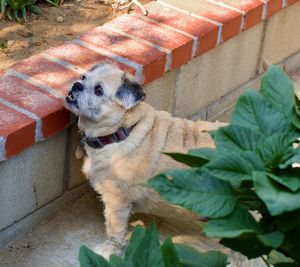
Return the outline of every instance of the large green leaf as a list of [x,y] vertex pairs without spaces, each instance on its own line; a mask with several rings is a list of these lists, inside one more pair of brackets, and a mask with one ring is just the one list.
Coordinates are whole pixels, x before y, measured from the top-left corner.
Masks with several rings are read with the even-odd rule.
[[204,233],[209,237],[226,238],[233,238],[238,237],[244,234],[254,234],[262,232],[259,225],[255,220],[249,212],[245,209],[241,207],[236,207],[232,213],[228,216],[223,218],[215,219],[211,219],[207,224],[204,229]]
[[287,233],[286,234],[285,241],[283,245],[281,247],[283,250],[285,252],[292,258],[296,260],[300,266],[300,252],[299,248],[300,232],[300,226],[298,226],[298,227]]
[[87,247],[84,245],[80,247],[79,256],[80,266],[83,267],[111,267],[111,265],[101,256],[95,253]]
[[[295,149],[294,148],[293,155],[283,163],[282,162],[279,166],[279,168],[284,169],[289,167],[293,164],[296,163],[300,163],[300,148],[298,147],[299,148]],[[300,177],[300,174],[299,175]]]
[[295,94],[295,111],[298,116],[299,118],[300,116],[300,100]]
[[228,182],[222,181],[210,176],[195,169],[186,170],[180,169],[168,171],[153,178],[149,181],[149,185],[159,192],[161,196],[172,204],[179,205],[199,214],[203,216],[214,218],[223,217],[231,213],[234,208],[237,201],[237,198],[232,188]]
[[298,115],[295,113],[293,113],[292,116],[292,123],[294,127],[298,130],[300,130],[300,120],[299,115]]
[[133,267],[133,266],[132,262],[128,260],[126,261],[125,262],[122,258],[115,255],[111,255],[110,257],[110,261],[109,262],[111,266],[112,267]]
[[132,237],[129,244],[125,254],[125,261],[130,260],[133,264],[133,266],[156,267],[163,267],[164,265],[163,259],[161,254],[160,247],[157,230],[154,224],[152,224],[145,230],[139,226],[135,228],[133,232]]
[[179,258],[184,267],[225,267],[227,263],[227,256],[217,251],[213,251],[202,253],[200,253],[196,250],[192,248],[182,244],[175,244],[176,251]]
[[256,258],[269,253],[272,249],[271,247],[268,247],[262,244],[255,235],[253,236],[244,236],[236,238],[231,239],[225,238],[221,239],[220,243],[227,247],[232,249],[233,250],[241,253],[250,259],[252,258]]
[[294,141],[298,138],[293,134],[289,133],[279,133],[268,137],[263,143],[260,148],[259,151],[260,154],[265,163],[265,166],[271,169],[277,168],[280,164],[286,161],[292,155],[294,150],[293,145]]
[[235,152],[250,151],[256,151],[261,142],[262,142],[263,136],[259,133],[249,128],[243,126],[237,125],[229,125],[229,126],[221,128],[215,133],[214,141],[219,152],[230,152],[237,151]]
[[197,149],[190,149],[188,152],[189,155],[191,155],[206,159],[209,161],[217,157],[218,155],[218,154],[215,148],[199,148]]
[[208,162],[208,160],[202,157],[192,155],[188,154],[178,153],[163,153],[169,156],[175,160],[182,163],[192,167],[200,167]]
[[178,267],[182,266],[177,255],[174,244],[173,243],[171,238],[169,237],[165,239],[165,240],[161,247],[161,251],[163,256],[164,263],[164,267]]
[[255,170],[259,171],[263,171],[264,169],[263,163],[256,153],[247,151],[242,153],[227,153],[220,156],[214,160],[205,165],[204,169],[211,175],[219,179],[230,181],[233,184],[238,184],[243,181],[252,181],[252,172]]
[[268,247],[277,248],[279,248],[282,243],[283,243],[284,239],[284,234],[278,231],[277,231],[269,233],[257,235],[258,238],[261,243]]
[[274,267],[299,267],[299,264],[298,263],[294,263],[284,262],[285,263],[280,263],[274,264]]
[[279,111],[284,115],[288,123],[292,122],[291,121],[291,116],[295,101],[294,91],[292,82],[289,79],[280,66],[276,65],[272,65],[263,77],[261,83],[261,87],[260,91],[263,96]]
[[267,175],[273,180],[294,192],[298,191],[300,188],[300,173],[292,170],[286,170],[288,171],[284,171],[277,173],[277,175],[270,173]]
[[300,226],[300,210],[297,210],[297,211],[285,213],[277,217],[275,221],[276,224],[278,229],[283,232],[287,232],[290,231],[295,228]]
[[267,260],[268,262],[269,263],[275,266],[281,266],[276,264],[282,264],[287,263],[291,264],[292,262],[294,265],[294,261],[290,258],[288,258],[283,254],[281,253],[276,250],[272,250],[268,256]]
[[144,230],[141,226],[137,226],[133,231],[133,233],[131,237],[130,241],[127,247],[125,254],[125,258],[130,258],[135,252],[139,247],[145,236],[145,228]]
[[263,201],[266,205],[271,215],[275,216],[281,214],[285,212],[292,211],[300,208],[300,191],[295,192],[291,192],[291,191],[282,187],[275,182],[267,176],[267,173],[259,172],[254,172],[253,176],[254,180],[254,186],[257,194]]
[[249,90],[242,95],[238,100],[233,112],[231,116],[231,123],[251,128],[256,131],[267,136],[279,132],[287,131],[288,129],[284,115],[271,106],[268,101],[264,99],[264,97],[257,92],[253,90]]

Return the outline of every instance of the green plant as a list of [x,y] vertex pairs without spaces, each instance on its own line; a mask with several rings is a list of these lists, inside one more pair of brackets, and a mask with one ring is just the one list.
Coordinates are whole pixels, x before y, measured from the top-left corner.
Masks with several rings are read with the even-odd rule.
[[62,1],[63,0],[43,0],[46,2],[54,6],[59,7]]
[[35,5],[35,0],[0,0],[1,6],[1,13],[5,13],[8,19],[12,20],[12,15],[17,22],[21,22],[20,16],[20,12],[22,17],[26,22],[27,18],[27,14],[26,16],[27,10],[28,10],[33,13],[37,14],[41,14],[41,10]]
[[224,267],[227,261],[227,257],[219,252],[215,251],[200,253],[194,249],[182,244],[173,244],[172,239],[167,237],[162,245],[159,244],[159,240],[156,228],[154,224],[151,224],[146,230],[140,226],[135,228],[125,253],[124,258],[119,257],[115,255],[111,255],[109,262],[104,259],[103,257],[96,254],[85,246],[81,246],[79,256],[80,266],[83,267],[179,267],[183,266],[192,267]]
[[[17,22],[21,22],[20,14],[24,21],[28,20],[27,19],[27,11],[29,11],[32,13],[37,14],[41,14],[42,12],[40,8],[36,5],[36,0],[0,0],[1,7],[0,10],[1,13],[5,13],[6,17],[10,20],[14,18]],[[59,7],[60,3],[61,0],[43,0],[46,2],[54,6]]]
[[262,257],[268,266],[271,262],[275,267],[286,266],[300,266],[300,168],[292,164],[300,162],[300,102],[295,95],[292,83],[280,67],[273,65],[267,72],[262,79],[260,91],[250,90],[241,95],[236,104],[229,125],[210,133],[216,145],[216,149],[204,148],[191,150],[186,154],[175,153],[167,154],[174,159],[189,165],[191,169],[182,169],[170,170],[156,176],[149,181],[149,186],[155,189],[165,199],[173,204],[181,206],[210,219],[203,229],[208,237],[220,238],[220,243],[251,258]]

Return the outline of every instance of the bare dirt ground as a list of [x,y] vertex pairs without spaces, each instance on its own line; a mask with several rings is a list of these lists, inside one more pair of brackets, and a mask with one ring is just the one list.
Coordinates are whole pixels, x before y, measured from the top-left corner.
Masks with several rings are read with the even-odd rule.
[[[30,15],[27,22],[19,24],[14,21],[10,21],[4,18],[0,18],[0,71],[6,69],[16,62],[48,48],[60,44],[65,41],[70,40],[94,27],[101,25],[126,11],[118,12],[114,15],[110,4],[105,4],[102,2],[113,2],[107,0],[103,1],[99,0],[66,0],[59,8],[45,4],[38,4],[43,11],[43,15]],[[150,0],[142,0],[143,5]]]

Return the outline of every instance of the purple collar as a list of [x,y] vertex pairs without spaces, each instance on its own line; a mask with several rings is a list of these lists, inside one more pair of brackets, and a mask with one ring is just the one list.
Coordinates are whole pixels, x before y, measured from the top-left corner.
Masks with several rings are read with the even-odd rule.
[[95,149],[99,149],[109,144],[116,143],[118,143],[126,139],[129,135],[132,130],[135,126],[136,124],[128,128],[123,127],[118,129],[117,131],[109,135],[97,137],[87,137],[84,132],[79,132],[79,135],[80,143],[83,147],[84,143],[85,143],[89,146]]

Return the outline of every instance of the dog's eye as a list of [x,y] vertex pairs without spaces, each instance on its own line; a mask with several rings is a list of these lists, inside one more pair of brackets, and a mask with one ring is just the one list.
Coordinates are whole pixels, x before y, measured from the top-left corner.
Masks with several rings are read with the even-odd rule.
[[103,89],[101,85],[96,85],[94,89],[94,91],[95,95],[100,96],[102,96],[104,92],[103,93]]
[[84,75],[82,75],[81,78],[81,80],[86,80],[86,76]]

